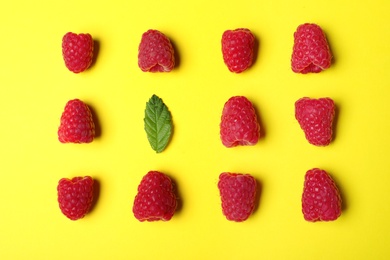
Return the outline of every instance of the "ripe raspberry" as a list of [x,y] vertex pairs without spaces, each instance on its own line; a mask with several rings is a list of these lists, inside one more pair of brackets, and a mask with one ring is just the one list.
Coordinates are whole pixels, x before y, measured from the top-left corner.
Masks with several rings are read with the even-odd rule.
[[222,51],[224,62],[228,68],[231,72],[240,73],[246,70],[252,65],[254,53],[255,37],[249,29],[243,28],[232,30],[228,30],[223,33],[221,42],[222,44]]
[[307,171],[305,177],[304,186],[302,198],[302,210],[305,220],[312,222],[321,221],[329,221],[336,220],[341,214],[341,199],[339,191],[336,185],[332,179],[326,171],[316,168]]
[[305,134],[307,140],[312,144],[318,146],[325,146],[329,145],[332,139],[333,127],[333,121],[335,113],[335,108],[334,101],[329,98],[311,99],[307,97],[304,97],[295,102],[295,117],[300,125]]
[[229,147],[227,148],[234,147],[240,145],[254,145],[257,143],[260,136],[260,126],[256,114],[255,110],[252,104],[246,97],[242,96],[234,96],[229,99],[225,104],[222,113],[220,127],[220,137],[224,146]]
[[67,102],[63,113],[61,117],[61,122],[58,131],[58,138],[60,142],[65,143],[89,143],[93,141],[95,134],[95,126],[93,121],[91,112],[88,106],[79,99],[75,99]]
[[93,56],[94,42],[90,34],[76,34],[71,32],[67,32],[63,37],[62,42],[62,52],[66,67],[71,71],[75,73],[79,73],[85,71],[91,65]]
[[145,72],[169,72],[173,69],[175,64],[174,51],[173,47],[169,39],[164,34],[157,30],[149,30],[143,34],[139,47],[138,60],[138,64],[141,70]]
[[306,23],[299,26],[294,34],[294,43],[292,56],[291,61],[291,67],[294,72],[299,73],[305,74],[310,72],[317,73],[329,68],[331,65],[332,55],[330,51],[329,46],[324,33],[318,25]]
[[232,221],[241,222],[246,220],[252,214],[255,205],[257,184],[255,179],[251,175],[247,174],[242,174],[223,172],[225,173],[220,174],[219,179],[218,186],[222,203],[222,209],[223,213],[228,220]]
[[93,189],[94,181],[89,175],[84,177],[75,177],[71,179],[66,178],[62,178],[59,182],[57,187],[58,195],[58,200],[59,206],[63,214],[67,217],[72,220],[76,220],[84,217],[89,211],[92,204],[93,198]]
[[176,196],[174,192],[173,185],[171,179],[166,175],[160,172],[156,171],[149,171],[143,178],[140,183],[138,187],[138,192],[135,198],[133,206],[133,211],[135,218],[142,222],[146,220],[147,221],[155,221],[160,220],[167,221],[171,219],[175,212],[177,205],[177,201]]

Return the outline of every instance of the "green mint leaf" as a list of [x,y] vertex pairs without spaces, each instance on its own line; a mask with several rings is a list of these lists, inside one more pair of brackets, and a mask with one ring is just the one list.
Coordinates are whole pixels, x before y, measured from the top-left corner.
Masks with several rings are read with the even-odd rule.
[[153,95],[146,104],[145,114],[144,121],[144,128],[147,134],[148,140],[153,150],[154,150],[158,153],[162,152],[166,147],[169,141],[172,131],[172,126],[171,115],[167,107],[163,102],[162,99],[155,95]]

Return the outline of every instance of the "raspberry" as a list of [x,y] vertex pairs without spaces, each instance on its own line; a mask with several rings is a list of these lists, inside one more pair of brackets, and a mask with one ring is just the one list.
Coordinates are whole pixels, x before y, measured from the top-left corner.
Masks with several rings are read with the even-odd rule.
[[58,131],[58,138],[60,142],[65,143],[89,143],[93,141],[95,134],[95,127],[92,116],[91,112],[88,106],[79,99],[75,99],[67,102],[63,113],[61,117],[61,122]]
[[157,171],[149,171],[143,178],[138,187],[138,192],[134,200],[133,211],[135,218],[142,222],[145,221],[155,221],[159,220],[168,221],[173,217],[177,206],[177,200],[171,179],[166,175]]
[[141,70],[145,72],[169,72],[173,69],[175,64],[174,51],[173,47],[169,39],[164,34],[157,30],[149,30],[143,34],[139,47],[138,60],[138,64]]
[[71,179],[66,178],[62,178],[59,182],[57,187],[58,195],[58,200],[59,206],[63,214],[67,217],[72,220],[77,220],[84,217],[89,211],[92,204],[93,198],[93,189],[94,181],[89,175],[84,177],[75,177]]
[[219,179],[218,186],[222,203],[222,209],[223,213],[228,220],[233,221],[240,222],[244,221],[249,218],[253,211],[255,205],[257,184],[255,179],[251,175],[247,174],[232,173],[225,172],[219,175]]
[[306,171],[302,200],[302,210],[305,220],[312,222],[321,221],[329,221],[336,220],[341,214],[341,199],[339,191],[335,183],[326,171],[316,168]]
[[222,44],[222,51],[224,62],[228,68],[231,72],[240,73],[248,69],[252,65],[254,53],[255,37],[249,29],[243,28],[239,28],[234,30],[227,30],[223,33],[221,42]]
[[242,96],[234,96],[229,99],[225,104],[222,113],[220,127],[220,137],[223,145],[229,148],[234,147],[240,145],[254,145],[257,143],[260,136],[260,126],[256,114],[255,110],[252,104],[246,97]]
[[295,117],[300,125],[305,134],[307,140],[312,144],[318,146],[325,146],[329,145],[332,139],[333,127],[333,121],[335,113],[335,107],[333,99],[327,98],[313,99],[306,97],[304,97],[295,102]]
[[76,34],[71,32],[67,32],[63,37],[62,42],[62,52],[66,67],[71,71],[75,73],[79,73],[84,71],[89,68],[92,62],[94,45],[94,42],[90,34]]
[[294,72],[299,73],[305,74],[310,72],[317,73],[329,68],[331,65],[332,55],[330,51],[329,46],[324,33],[320,27],[315,24],[306,23],[299,26],[294,34],[294,43],[292,56],[291,61],[291,67]]

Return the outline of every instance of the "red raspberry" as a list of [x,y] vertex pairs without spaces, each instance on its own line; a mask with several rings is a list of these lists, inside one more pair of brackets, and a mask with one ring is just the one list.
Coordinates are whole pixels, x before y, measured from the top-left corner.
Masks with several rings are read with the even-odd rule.
[[142,222],[146,220],[147,221],[155,221],[160,220],[167,221],[171,219],[175,212],[177,205],[177,201],[172,181],[168,176],[160,172],[156,171],[149,171],[143,178],[140,183],[138,187],[138,192],[135,198],[133,206],[133,211],[135,218]]
[[62,43],[62,52],[66,67],[71,71],[75,73],[79,73],[85,71],[91,65],[93,56],[94,42],[90,34],[77,34],[69,32],[63,36]]
[[341,199],[339,191],[336,185],[332,179],[326,171],[316,168],[307,171],[305,177],[304,186],[302,198],[302,210],[305,220],[312,222],[321,221],[329,221],[336,220],[341,214]]
[[313,99],[306,97],[304,97],[295,102],[295,117],[300,125],[305,134],[307,140],[312,144],[318,146],[325,146],[329,145],[332,139],[333,127],[333,121],[335,114],[335,107],[333,99],[327,98]]
[[240,145],[254,145],[257,143],[260,136],[260,126],[256,114],[255,110],[252,104],[246,97],[242,96],[234,96],[229,99],[225,104],[222,113],[220,127],[220,137],[224,146],[229,147],[227,148],[234,147]]
[[157,30],[149,30],[143,34],[139,47],[138,60],[138,64],[141,70],[145,72],[169,72],[173,69],[175,64],[174,51],[173,47],[169,39],[164,34]]
[[332,55],[330,51],[329,46],[324,33],[318,25],[306,23],[299,26],[294,34],[294,43],[292,56],[291,61],[291,65],[293,72],[305,74],[310,72],[317,73],[329,68],[331,65]]
[[58,131],[58,138],[60,142],[65,143],[89,143],[93,141],[95,134],[95,127],[92,116],[91,112],[88,106],[79,99],[75,99],[67,102],[63,113],[61,117],[61,122]]
[[223,213],[228,220],[232,221],[241,222],[246,220],[252,213],[254,209],[256,199],[256,195],[257,185],[256,181],[251,175],[247,174],[242,174],[223,172],[225,173],[220,174],[219,179],[218,186],[222,203],[222,209]]
[[228,68],[231,72],[240,73],[246,70],[252,65],[254,53],[255,37],[249,29],[243,28],[232,30],[228,30],[223,33],[221,42],[222,44],[222,50],[224,62]]
[[93,198],[93,189],[94,181],[89,175],[84,177],[75,177],[71,179],[66,178],[62,178],[59,182],[57,187],[58,195],[58,200],[59,206],[63,214],[67,217],[72,220],[76,220],[84,217],[89,211],[92,204]]

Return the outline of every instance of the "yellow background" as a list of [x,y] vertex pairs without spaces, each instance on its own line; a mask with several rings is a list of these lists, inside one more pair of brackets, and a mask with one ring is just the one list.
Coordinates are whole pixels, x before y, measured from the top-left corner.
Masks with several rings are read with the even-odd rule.
[[[385,0],[357,1],[276,1],[272,0],[214,1],[205,0],[189,1],[22,1],[4,1],[0,10],[0,135],[1,139],[0,188],[0,259],[338,259],[389,259],[390,207],[389,139],[390,119],[390,47],[390,2]],[[132,214],[132,204],[140,179],[150,170],[158,170],[167,174],[176,182],[180,197],[180,208],[170,222],[139,223]],[[304,221],[301,211],[301,196],[305,171],[317,166],[329,172],[341,190],[343,201],[343,213],[337,221],[325,223],[309,223]],[[261,120],[262,138],[256,146],[228,149],[222,146],[219,137],[219,120],[224,103],[233,95],[244,95],[252,101]],[[253,215],[244,223],[228,222],[222,214],[217,184],[219,174],[224,171],[250,173],[262,183],[259,204]],[[293,73],[290,68],[293,34],[298,24],[312,22],[320,25],[326,33],[334,58],[331,68],[319,74],[302,75]],[[303,96],[316,97],[330,96],[338,106],[334,141],[327,147],[314,147],[307,142],[294,116],[294,102]],[[83,219],[73,222],[61,214],[58,206],[56,188],[59,178],[90,174],[99,182],[99,195],[91,212]],[[66,102],[74,98],[82,99],[92,108],[96,116],[100,134],[91,145],[62,144],[56,139],[59,120]],[[158,29],[170,38],[178,55],[178,66],[170,73],[144,73],[137,67],[137,52],[142,33],[149,29]],[[238,75],[229,72],[222,60],[220,41],[223,31],[240,27],[250,28],[259,41],[258,57],[250,70]],[[150,147],[143,128],[144,107],[153,93],[162,98],[171,112],[175,131],[164,153],[156,154]],[[95,64],[85,73],[74,74],[66,69],[61,55],[61,38],[68,31],[90,33],[98,43],[98,53]]]

